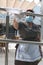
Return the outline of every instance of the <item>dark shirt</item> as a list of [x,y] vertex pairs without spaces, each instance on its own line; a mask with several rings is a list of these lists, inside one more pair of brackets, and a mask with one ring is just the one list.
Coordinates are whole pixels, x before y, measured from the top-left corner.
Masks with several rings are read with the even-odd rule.
[[23,40],[33,41],[37,41],[37,37],[39,33],[40,35],[40,27],[34,24],[32,26],[32,28],[31,28],[23,23],[21,21],[19,24],[19,30],[20,36],[21,36]]

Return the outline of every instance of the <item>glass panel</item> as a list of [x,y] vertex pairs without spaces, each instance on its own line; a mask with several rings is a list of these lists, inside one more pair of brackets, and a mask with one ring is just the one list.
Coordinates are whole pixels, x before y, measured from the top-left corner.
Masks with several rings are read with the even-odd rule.
[[[19,35],[19,33],[20,31],[17,30],[17,31],[14,29],[13,24],[14,23],[14,18],[16,18],[17,21],[19,23],[19,22],[23,22],[26,23],[26,15],[23,15],[23,14],[22,15],[21,14],[19,15],[19,14],[14,15],[15,13],[14,13],[14,9],[13,9],[13,13],[10,13],[11,11],[9,11],[9,33],[8,34],[9,37],[8,38],[15,39],[16,34],[17,36],[20,36],[21,34]],[[34,7],[33,10],[35,14],[41,14],[41,10],[40,9],[41,9],[41,5],[39,4]],[[41,25],[41,17],[35,16],[35,18],[34,19],[32,19],[33,22],[35,25]],[[4,28],[4,32],[3,33],[5,34],[6,31],[6,24],[4,24],[4,27],[3,28]],[[5,19],[5,14],[4,15],[0,15],[1,18],[3,17]],[[19,12],[23,12],[21,10],[18,10]],[[24,34],[25,32],[22,32]],[[29,17],[31,19],[31,17]],[[4,16],[4,17],[3,16]],[[30,20],[29,20],[30,21]],[[5,22],[4,22],[5,23]],[[22,27],[21,28],[22,28]]]

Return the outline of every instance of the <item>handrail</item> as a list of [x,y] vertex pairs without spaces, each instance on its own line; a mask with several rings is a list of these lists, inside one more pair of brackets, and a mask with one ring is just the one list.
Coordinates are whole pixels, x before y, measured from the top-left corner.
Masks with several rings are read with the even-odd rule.
[[[27,14],[31,16],[36,16],[43,17],[43,14],[38,14],[26,12],[22,12],[16,15],[19,15],[17,16],[23,15],[27,15]],[[7,11],[7,12],[11,9],[9,8],[0,8],[0,10],[5,11]],[[7,9],[8,9],[9,10],[7,10]]]
[[7,43],[11,42],[12,43],[18,43],[21,44],[19,43],[31,44],[43,45],[43,42],[39,41],[41,42],[34,41],[30,41],[18,40],[6,39],[0,39],[0,43],[1,42],[5,43],[3,42]]
[[8,11],[4,8],[0,8],[1,11]]
[[23,17],[24,15],[33,16],[43,17],[43,14],[39,14],[33,13],[26,12],[22,12],[18,14],[15,13],[15,15],[19,17]]
[[38,14],[26,12],[22,12],[19,14],[17,15],[27,15],[28,14],[30,16],[36,16],[43,17],[43,14]]

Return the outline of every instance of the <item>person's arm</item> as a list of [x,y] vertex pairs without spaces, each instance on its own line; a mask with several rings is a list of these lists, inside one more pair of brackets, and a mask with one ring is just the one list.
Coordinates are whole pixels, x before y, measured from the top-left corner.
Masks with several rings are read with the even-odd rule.
[[22,28],[22,25],[26,26],[29,25],[25,22],[24,24],[24,22],[20,22],[18,23],[16,19],[14,19],[13,26],[16,30],[17,30]]
[[18,24],[17,20],[15,19],[14,18],[13,27],[17,30],[19,25]]

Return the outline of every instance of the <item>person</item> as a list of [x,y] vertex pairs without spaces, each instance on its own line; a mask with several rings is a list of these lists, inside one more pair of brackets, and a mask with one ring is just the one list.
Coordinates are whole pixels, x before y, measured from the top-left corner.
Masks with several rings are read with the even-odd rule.
[[[15,39],[16,34],[17,36],[17,30],[13,27],[14,26],[9,24],[9,30],[8,35],[8,39]],[[2,24],[2,32],[5,36],[6,30],[6,25]]]
[[[15,65],[38,65],[38,63],[40,62],[41,59],[41,54],[39,49],[39,45],[35,45],[35,44],[23,44],[23,43],[21,44],[21,43],[17,46],[17,50],[16,50]],[[16,19],[14,21],[13,25],[15,29],[19,30],[19,28],[22,26],[18,24]],[[29,25],[30,25],[30,27],[32,27],[32,24],[31,23],[33,21],[33,18],[31,16],[30,19],[28,19],[28,17],[26,18],[26,23],[27,21],[30,22]],[[39,35],[37,39],[39,39],[40,42],[40,36]],[[32,10],[29,10],[29,12],[32,12]],[[28,19],[28,20],[27,20]],[[31,19],[31,20],[30,19]],[[28,20],[29,20],[29,21]],[[25,40],[25,39],[24,39]],[[29,39],[28,39],[29,40]]]

